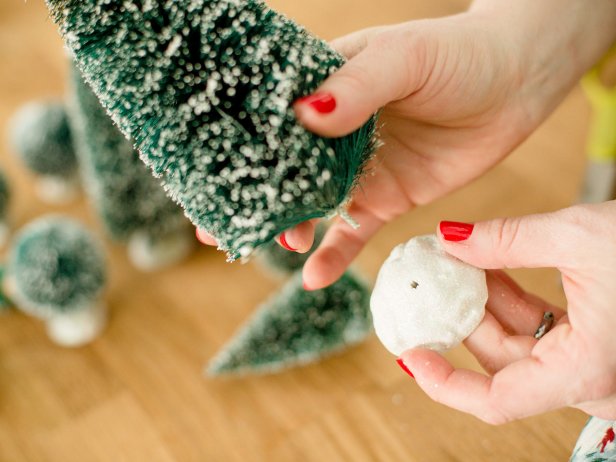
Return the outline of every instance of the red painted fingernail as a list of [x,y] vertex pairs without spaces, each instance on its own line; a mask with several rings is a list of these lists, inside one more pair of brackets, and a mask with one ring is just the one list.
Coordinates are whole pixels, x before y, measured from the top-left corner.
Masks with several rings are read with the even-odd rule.
[[469,238],[474,228],[474,224],[462,223],[463,222],[442,221],[439,225],[440,231],[446,241],[457,242],[463,241]]
[[288,243],[286,239],[285,233],[284,232],[280,234],[279,239],[282,246],[286,249],[290,251],[296,251],[297,249],[292,248]]
[[396,360],[397,364],[401,367],[403,371],[407,373],[411,378],[415,378],[411,371],[410,371],[401,358],[397,358]]
[[303,283],[303,289],[307,291],[310,291],[310,289],[304,281]]
[[334,97],[329,93],[314,93],[314,94],[301,98],[296,101],[296,104],[306,104],[310,105],[313,109],[322,114],[330,113],[334,111],[336,107],[336,101]]

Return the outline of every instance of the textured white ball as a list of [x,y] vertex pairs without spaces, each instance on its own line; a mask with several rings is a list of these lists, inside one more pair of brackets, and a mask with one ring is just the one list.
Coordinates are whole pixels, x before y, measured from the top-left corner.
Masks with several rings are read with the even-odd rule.
[[371,308],[376,334],[387,349],[397,356],[409,348],[423,347],[441,351],[453,348],[474,331],[483,318],[488,297],[485,272],[464,262],[444,252],[435,234],[414,238],[396,247],[381,267],[371,298]]

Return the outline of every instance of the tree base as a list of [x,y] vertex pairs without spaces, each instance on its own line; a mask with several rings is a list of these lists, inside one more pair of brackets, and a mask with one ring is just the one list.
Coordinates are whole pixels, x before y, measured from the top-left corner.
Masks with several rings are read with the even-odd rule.
[[91,342],[103,331],[107,324],[107,308],[103,302],[94,302],[92,306],[68,313],[64,314],[58,314],[46,321],[47,333],[50,339],[55,343],[64,347],[79,347]]
[[195,240],[193,234],[182,230],[154,240],[144,232],[137,232],[133,234],[129,240],[127,249],[129,257],[134,266],[143,271],[152,271],[175,264],[188,256],[195,247]]
[[79,187],[79,183],[76,177],[72,178],[64,178],[52,176],[42,176],[37,181],[35,186],[38,197],[43,201],[49,204],[56,205],[62,205],[67,204],[73,201],[78,197]]

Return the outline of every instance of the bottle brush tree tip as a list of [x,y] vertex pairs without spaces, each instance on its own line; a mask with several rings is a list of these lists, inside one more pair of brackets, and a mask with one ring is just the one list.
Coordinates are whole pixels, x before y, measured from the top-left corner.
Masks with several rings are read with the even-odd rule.
[[206,372],[211,376],[250,373],[273,373],[285,368],[309,363],[363,341],[372,330],[372,324],[369,306],[369,291],[365,283],[352,273],[347,272],[334,284],[321,290],[307,291],[303,289],[301,272],[297,272],[274,296],[260,306],[251,318],[210,362]]
[[47,0],[47,4],[81,72],[124,135],[133,139],[142,159],[162,181],[168,194],[183,207],[193,224],[211,233],[231,260],[247,256],[281,232],[305,220],[330,215],[344,206],[376,146],[376,115],[356,132],[341,138],[322,138],[310,132],[297,122],[292,105],[295,100],[314,91],[320,83],[343,64],[344,59],[323,41],[311,35],[300,26],[256,0],[196,0],[189,2],[165,0]]

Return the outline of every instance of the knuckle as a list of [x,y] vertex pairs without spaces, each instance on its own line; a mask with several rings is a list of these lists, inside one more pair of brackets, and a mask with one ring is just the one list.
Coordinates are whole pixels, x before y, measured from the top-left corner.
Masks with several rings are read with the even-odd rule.
[[386,48],[391,46],[395,43],[395,39],[397,35],[397,31],[387,31],[380,33],[371,38],[370,43],[369,41],[369,46],[374,47],[380,49]]
[[521,225],[521,219],[517,217],[508,217],[494,220],[490,223],[488,231],[490,236],[492,237],[492,244],[493,248],[498,249],[498,253],[502,256],[505,261],[509,261],[511,254],[515,251],[515,247],[520,235]]
[[372,78],[370,71],[362,65],[360,65],[353,61],[349,61],[336,75],[336,80],[338,84],[349,89],[351,93],[356,93],[370,91]]
[[604,262],[606,257],[616,258],[616,242],[613,238],[613,231],[616,227],[616,213],[607,213],[602,204],[583,204],[567,208],[554,213],[551,218],[558,224],[559,232],[567,239],[561,239],[563,255],[569,255],[570,262],[579,265],[580,257],[578,250],[580,245],[585,246],[585,254],[582,259],[588,263],[596,263],[597,259]]
[[482,420],[492,425],[501,425],[515,420],[513,416],[508,412],[506,410],[503,404],[507,399],[509,394],[503,386],[498,384],[502,383],[495,379],[489,389],[486,399],[486,405],[487,413],[483,416]]

